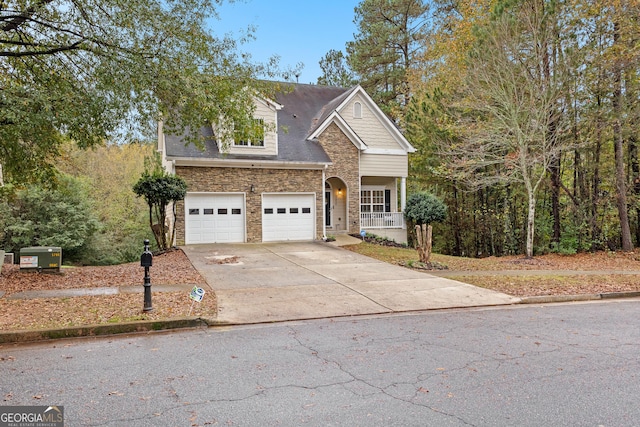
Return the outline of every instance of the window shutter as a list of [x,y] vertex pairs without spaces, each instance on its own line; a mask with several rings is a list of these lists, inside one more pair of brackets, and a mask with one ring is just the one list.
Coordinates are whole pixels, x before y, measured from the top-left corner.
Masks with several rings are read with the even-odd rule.
[[391,191],[387,189],[385,189],[385,212],[391,212]]

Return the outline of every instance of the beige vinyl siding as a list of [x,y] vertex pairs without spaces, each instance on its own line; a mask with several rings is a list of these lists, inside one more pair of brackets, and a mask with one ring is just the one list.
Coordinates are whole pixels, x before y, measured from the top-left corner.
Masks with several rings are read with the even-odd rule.
[[361,153],[360,160],[360,176],[375,176],[398,177],[408,177],[408,159],[406,155],[394,155],[372,154]]
[[[361,97],[357,95],[338,112],[341,116],[349,125],[367,146],[368,148],[377,149],[392,149],[396,150],[402,148],[391,136],[388,131],[380,122]],[[354,118],[354,105],[358,101],[362,107],[362,118]]]
[[263,120],[265,125],[264,146],[262,147],[256,147],[234,146],[231,142],[228,153],[242,155],[242,154],[251,155],[277,155],[277,144],[276,121],[276,111],[261,101],[256,101],[256,109],[254,112],[254,118]]

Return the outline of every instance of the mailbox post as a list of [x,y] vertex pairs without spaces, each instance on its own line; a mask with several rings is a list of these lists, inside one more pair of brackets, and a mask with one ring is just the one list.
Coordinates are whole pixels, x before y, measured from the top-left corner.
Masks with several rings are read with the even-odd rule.
[[151,291],[151,282],[150,278],[149,269],[152,265],[153,256],[149,248],[149,240],[145,238],[144,243],[144,251],[141,256],[141,266],[145,267],[144,286],[144,306],[143,311],[147,312],[153,310],[152,306]]

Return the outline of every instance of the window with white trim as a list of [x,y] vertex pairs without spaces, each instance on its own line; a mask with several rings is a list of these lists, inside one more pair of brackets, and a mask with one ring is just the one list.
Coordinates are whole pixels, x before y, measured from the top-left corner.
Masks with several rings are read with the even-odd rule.
[[233,146],[254,147],[264,147],[265,128],[263,119],[253,119],[247,127],[235,130],[234,133],[234,139]]
[[381,212],[385,212],[385,192],[384,188],[362,188],[360,198],[361,196],[360,207],[362,213]]
[[359,102],[355,102],[353,106],[353,117],[357,119],[361,119],[362,117],[362,104]]

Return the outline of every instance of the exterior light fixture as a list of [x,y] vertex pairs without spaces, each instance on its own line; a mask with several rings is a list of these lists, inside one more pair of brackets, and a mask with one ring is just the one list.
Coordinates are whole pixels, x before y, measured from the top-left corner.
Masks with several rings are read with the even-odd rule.
[[255,192],[255,187],[252,183],[250,187],[250,192],[253,193]]

